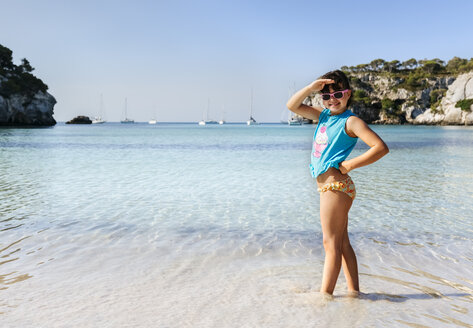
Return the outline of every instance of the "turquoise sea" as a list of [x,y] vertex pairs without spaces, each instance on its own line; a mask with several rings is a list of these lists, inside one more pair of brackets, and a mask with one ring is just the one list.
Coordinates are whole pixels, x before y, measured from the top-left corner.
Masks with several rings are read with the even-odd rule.
[[[102,125],[73,126],[60,124],[52,128],[36,129],[0,128],[0,327],[473,327],[473,127],[372,126],[390,147],[390,153],[375,164],[353,171],[351,175],[357,187],[357,197],[350,213],[349,228],[350,239],[358,258],[362,297],[348,298],[342,272],[332,299],[323,298],[319,293],[324,256],[319,218],[319,197],[308,168],[312,136],[315,126],[288,126],[280,124],[204,126],[193,124],[124,125],[109,123]],[[360,140],[352,157],[368,149]]]

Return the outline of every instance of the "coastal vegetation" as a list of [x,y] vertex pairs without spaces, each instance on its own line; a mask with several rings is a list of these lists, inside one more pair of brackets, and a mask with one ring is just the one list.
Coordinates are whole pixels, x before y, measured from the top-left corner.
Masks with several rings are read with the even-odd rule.
[[437,58],[433,59],[429,59],[417,60],[413,58],[402,62],[398,60],[388,61],[381,59],[376,59],[367,64],[361,64],[354,66],[342,66],[340,69],[348,73],[367,73],[371,72],[380,73],[393,77],[402,77],[409,80],[408,84],[417,85],[420,78],[434,77],[440,75],[457,75],[463,73],[468,72],[473,70],[473,57],[468,60],[457,57],[453,57],[449,62],[445,62]]
[[458,101],[455,106],[455,107],[460,108],[464,111],[470,112],[471,111],[471,107],[473,104],[473,99],[464,99],[459,101]]
[[54,105],[56,104],[55,98],[47,92],[48,87],[43,81],[32,74],[34,69],[26,58],[22,59],[19,65],[13,64],[12,50],[0,44],[0,126],[51,126],[56,124],[53,114]]
[[9,98],[15,94],[25,95],[27,99],[31,99],[38,91],[46,92],[48,90],[48,86],[40,79],[34,76],[32,73],[34,69],[26,58],[22,58],[20,66],[13,63],[12,51],[8,48],[0,44],[0,97]]
[[[411,91],[416,91],[424,89],[429,86],[426,80],[447,76],[457,75],[471,71],[473,71],[473,58],[465,59],[457,57],[453,57],[452,59],[446,62],[437,58],[418,60],[414,58],[404,61],[395,60],[391,61],[386,61],[383,59],[376,59],[367,64],[361,64],[354,66],[342,66],[341,70],[350,75],[373,73],[377,75],[396,80],[399,82],[395,87],[397,89],[402,88]],[[357,77],[351,77],[352,81],[356,85],[357,81],[353,81]]]

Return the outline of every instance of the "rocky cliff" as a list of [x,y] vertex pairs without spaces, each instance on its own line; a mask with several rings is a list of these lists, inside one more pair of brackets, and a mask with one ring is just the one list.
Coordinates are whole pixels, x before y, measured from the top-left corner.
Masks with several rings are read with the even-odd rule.
[[[467,101],[469,100],[473,100],[473,72],[459,75],[448,87],[446,94],[441,100],[438,108],[429,108],[414,118],[413,122],[415,124],[436,124],[459,125],[457,124],[473,125],[473,101]],[[461,106],[462,100],[467,106]]]
[[[351,71],[345,71],[350,80],[352,91],[352,111],[367,122],[374,124],[414,124],[457,125],[473,125],[473,72],[471,68],[473,58],[469,62],[456,57],[444,66],[434,62],[437,71],[429,70],[433,61],[424,61],[422,66],[412,69],[399,69],[395,71],[386,71],[389,63],[385,62],[384,70],[372,71],[366,71],[366,65],[360,65],[356,67],[351,67]],[[314,94],[305,100],[305,104],[322,106],[320,95]],[[463,66],[463,71],[455,71],[453,65],[460,63],[465,63],[470,66]],[[465,72],[465,67],[471,70]]]
[[31,73],[34,69],[26,59],[22,59],[22,63],[18,66],[13,63],[12,51],[6,47],[0,45],[0,125],[8,125],[12,126],[17,125],[48,126],[57,124],[53,117],[53,108],[56,103],[55,98],[47,92],[48,87],[38,78]]
[[53,117],[53,108],[56,103],[55,97],[46,92],[39,91],[32,96],[33,97],[19,94],[14,94],[7,98],[0,96],[0,125],[6,125],[10,126],[21,125],[46,126],[56,125],[56,121]]

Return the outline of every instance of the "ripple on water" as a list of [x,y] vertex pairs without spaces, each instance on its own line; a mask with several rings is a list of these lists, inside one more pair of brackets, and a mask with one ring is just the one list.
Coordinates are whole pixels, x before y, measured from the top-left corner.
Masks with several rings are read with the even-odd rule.
[[[0,278],[2,323],[51,326],[67,321],[74,326],[218,326],[231,327],[254,326],[282,327],[295,326],[396,326],[400,324],[419,327],[444,325],[463,326],[471,322],[473,249],[471,217],[473,202],[458,201],[473,194],[473,177],[470,173],[473,160],[471,130],[398,127],[374,127],[390,146],[391,153],[377,164],[351,172],[359,193],[350,214],[349,229],[350,239],[358,257],[362,293],[356,298],[346,292],[346,281],[341,274],[333,297],[327,298],[318,293],[324,260],[317,193],[307,167],[313,128],[261,127],[254,128],[200,129],[176,125],[157,130],[138,126],[125,129],[119,126],[94,129],[60,126],[45,130],[0,132]],[[358,155],[368,148],[359,144],[352,155]]]

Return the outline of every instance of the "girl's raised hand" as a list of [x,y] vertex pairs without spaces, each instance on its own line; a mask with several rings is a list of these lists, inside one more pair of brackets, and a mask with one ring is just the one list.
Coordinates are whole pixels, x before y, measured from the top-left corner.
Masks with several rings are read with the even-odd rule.
[[310,84],[309,87],[313,92],[317,92],[323,89],[326,84],[331,84],[335,83],[335,81],[331,79],[318,79]]

